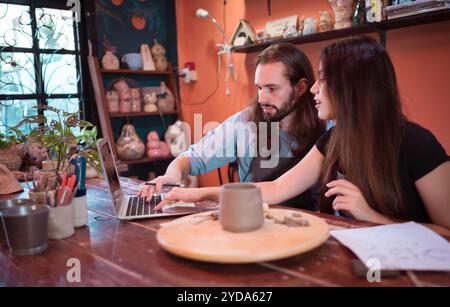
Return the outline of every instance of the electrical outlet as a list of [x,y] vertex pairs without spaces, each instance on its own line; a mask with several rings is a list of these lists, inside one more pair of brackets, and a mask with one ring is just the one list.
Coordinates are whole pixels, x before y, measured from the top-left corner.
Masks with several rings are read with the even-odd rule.
[[183,71],[184,83],[189,84],[191,80],[190,77],[190,72],[189,68],[183,68],[182,71]]
[[179,77],[182,77],[184,81],[184,83],[190,83],[191,79],[190,78],[190,73],[189,68],[180,68],[179,67],[178,72]]

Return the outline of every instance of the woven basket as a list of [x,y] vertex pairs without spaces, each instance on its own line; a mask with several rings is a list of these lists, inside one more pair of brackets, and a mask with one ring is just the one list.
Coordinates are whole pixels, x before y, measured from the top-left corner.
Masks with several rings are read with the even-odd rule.
[[18,150],[14,148],[10,148],[12,149],[4,149],[0,150],[0,164],[4,164],[10,171],[16,171],[20,170],[20,167],[22,163],[22,158],[21,160],[20,154]]

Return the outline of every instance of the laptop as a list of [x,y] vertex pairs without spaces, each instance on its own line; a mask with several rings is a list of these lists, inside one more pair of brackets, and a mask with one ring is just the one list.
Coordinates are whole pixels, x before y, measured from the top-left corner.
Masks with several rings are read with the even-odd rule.
[[[155,217],[172,216],[185,215],[195,213],[202,211],[197,208],[194,203],[188,203],[180,202],[165,206],[162,211],[155,211],[154,208],[164,196],[163,192],[160,197],[156,199],[153,196],[151,202],[145,202],[145,197],[133,196],[126,196],[122,191],[120,183],[118,171],[117,171],[115,159],[112,153],[111,146],[109,139],[106,137],[101,139],[97,142],[97,146],[103,170],[113,201],[114,213],[119,220],[129,220]],[[165,187],[166,193],[168,191]]]

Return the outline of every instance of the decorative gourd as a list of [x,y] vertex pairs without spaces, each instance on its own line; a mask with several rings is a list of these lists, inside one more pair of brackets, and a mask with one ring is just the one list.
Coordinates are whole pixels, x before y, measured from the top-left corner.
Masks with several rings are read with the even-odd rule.
[[154,57],[161,56],[165,56],[166,51],[164,47],[160,44],[158,43],[156,39],[154,39],[154,43],[151,49],[151,52]]
[[144,144],[137,134],[135,129],[132,124],[126,124],[122,129],[121,134],[119,138],[116,143],[117,153],[119,158],[123,160],[135,160],[139,159],[143,157],[145,153],[145,146]]
[[154,45],[152,46],[151,51],[155,65],[156,70],[159,71],[166,71],[168,66],[168,64],[167,60],[165,56],[166,51],[164,47],[160,44],[158,43],[156,39],[154,41]]
[[112,70],[117,69],[119,69],[119,61],[117,57],[111,52],[113,51],[106,51],[105,54],[102,59],[102,64],[104,69]]
[[155,67],[157,71],[167,71],[168,66],[168,62],[165,56],[156,56],[154,60],[155,62]]
[[164,81],[161,81],[160,85],[161,91],[160,97],[158,101],[158,107],[163,111],[171,111],[175,110],[175,99],[173,94],[171,90],[169,89]]

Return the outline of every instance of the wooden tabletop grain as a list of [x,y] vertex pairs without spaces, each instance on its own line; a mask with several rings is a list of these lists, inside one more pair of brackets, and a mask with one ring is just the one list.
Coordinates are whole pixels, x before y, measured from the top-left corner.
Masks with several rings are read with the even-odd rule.
[[[194,261],[172,255],[161,249],[156,240],[156,235],[161,223],[168,222],[174,218],[155,218],[121,222],[114,218],[111,199],[104,181],[93,179],[88,181],[88,226],[76,229],[75,235],[63,240],[49,240],[48,249],[40,254],[25,256],[18,256],[10,254],[7,246],[0,245],[0,286],[176,286],[191,287],[206,286],[237,287],[348,286],[450,286],[450,273],[440,272],[404,272],[394,277],[383,277],[380,283],[369,283],[366,278],[357,277],[352,268],[352,263],[356,258],[353,253],[331,237],[321,246],[309,252],[281,260],[249,264],[219,264]],[[371,226],[371,224],[314,212],[327,221],[331,229],[353,228]],[[128,178],[121,178],[123,188],[126,194],[135,194],[138,190],[141,182]],[[80,273],[80,281],[69,278],[73,264],[70,259],[79,261]],[[26,192],[0,197],[20,198],[26,196]]]

